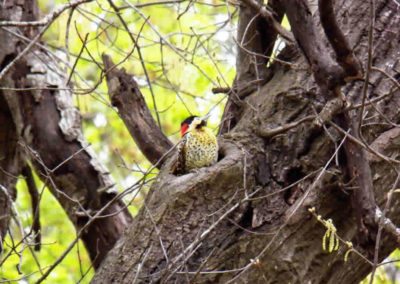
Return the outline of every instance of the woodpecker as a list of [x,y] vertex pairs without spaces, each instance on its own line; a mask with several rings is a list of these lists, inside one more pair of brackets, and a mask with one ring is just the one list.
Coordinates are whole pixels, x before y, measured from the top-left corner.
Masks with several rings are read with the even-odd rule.
[[217,162],[218,154],[218,149],[217,138],[210,129],[206,127],[207,122],[205,118],[200,118],[196,116],[190,116],[181,123],[181,140],[178,146],[178,157],[173,172],[176,174],[183,174],[199,168],[209,166]]

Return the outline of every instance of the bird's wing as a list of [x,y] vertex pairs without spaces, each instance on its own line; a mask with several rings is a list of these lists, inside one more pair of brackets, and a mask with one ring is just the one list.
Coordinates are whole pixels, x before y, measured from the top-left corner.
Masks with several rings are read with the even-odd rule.
[[172,169],[172,173],[178,175],[184,174],[185,172],[185,166],[186,162],[185,160],[186,152],[185,154],[186,149],[185,144],[186,144],[187,136],[189,134],[185,134],[180,141],[177,147],[177,158],[175,163]]

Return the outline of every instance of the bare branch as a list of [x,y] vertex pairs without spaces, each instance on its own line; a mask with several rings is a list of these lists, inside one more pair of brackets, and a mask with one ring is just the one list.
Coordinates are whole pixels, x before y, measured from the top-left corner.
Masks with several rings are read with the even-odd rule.
[[335,17],[333,5],[333,0],[319,0],[318,6],[319,10],[321,23],[325,33],[331,45],[335,52],[337,61],[343,68],[346,74],[346,81],[350,80],[353,78],[361,78],[361,69],[359,64],[343,33],[339,27]]
[[231,88],[227,87],[214,87],[216,88],[212,88],[212,92],[215,94],[222,93],[229,93],[231,92]]
[[[154,120],[147,106],[135,80],[123,69],[114,68],[114,63],[107,55],[103,55],[103,61],[105,66],[108,71],[106,75],[110,98],[112,103],[118,110],[121,117],[128,129],[132,137],[135,141],[142,152],[152,164],[156,164],[160,159],[173,145],[169,139],[164,135]],[[157,166],[161,167],[162,163]]]
[[76,0],[68,3],[59,7],[53,11],[53,12],[47,15],[42,19],[37,21],[29,21],[31,22],[23,21],[1,21],[0,23],[0,27],[5,26],[27,27],[30,27],[45,26],[52,22],[67,9],[76,7],[77,6],[84,3],[92,2],[94,0]]
[[[138,43],[138,39],[136,39],[130,31],[129,27],[127,23],[122,16],[120,12],[120,8],[116,6],[114,2],[112,0],[108,0],[108,2],[115,12],[117,16],[121,22],[137,51],[142,67],[149,89],[152,99],[155,111],[158,126],[161,128],[161,123],[157,106],[157,103],[155,99],[155,95],[153,89],[150,79],[141,50],[141,49]],[[146,24],[148,19],[146,19],[144,24]]]
[[298,126],[306,122],[311,121],[315,119],[315,116],[311,115],[298,120],[298,121],[293,122],[271,129],[265,129],[257,128],[257,134],[265,138],[270,138],[278,134],[285,132]]
[[317,33],[312,19],[312,15],[306,0],[294,1],[284,0],[283,2],[288,19],[291,25],[292,31],[300,48],[305,56],[310,66],[317,84],[321,87],[323,91],[331,90],[338,86],[343,84],[343,69],[335,63],[330,56],[328,51],[323,44],[321,39]]

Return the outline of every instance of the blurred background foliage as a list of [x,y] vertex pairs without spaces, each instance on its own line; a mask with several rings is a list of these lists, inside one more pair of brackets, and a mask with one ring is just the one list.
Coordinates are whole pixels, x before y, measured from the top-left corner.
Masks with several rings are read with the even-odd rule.
[[[145,174],[149,180],[158,172],[147,173],[151,166],[136,146],[109,100],[100,57],[105,53],[112,57],[113,61],[135,76],[153,116],[164,132],[173,142],[178,142],[180,122],[189,115],[204,115],[210,112],[209,126],[216,131],[226,100],[225,94],[213,94],[211,88],[216,87],[230,87],[235,75],[235,28],[237,21],[237,9],[231,2],[220,0],[177,0],[173,1],[145,0],[114,0],[115,5],[121,8],[118,15],[106,0],[99,0],[81,5],[75,9],[64,12],[49,28],[42,39],[62,66],[74,87],[76,105],[82,113],[84,134],[101,161],[110,171],[120,191],[130,186]],[[77,235],[63,210],[37,177],[36,182],[43,195],[40,206],[42,230],[42,250],[34,253],[21,243],[16,251],[10,251],[10,247],[21,241],[21,230],[29,231],[32,223],[30,199],[24,180],[20,179],[17,185],[18,196],[15,206],[21,224],[11,223],[11,235],[5,239],[5,251],[1,259],[0,282],[34,283],[40,276],[40,270],[52,265]],[[83,244],[79,243],[73,250],[55,269],[44,283],[89,283],[94,273]],[[394,283],[397,272],[396,264],[381,266],[378,270],[375,283]],[[139,191],[125,197],[133,216],[140,207],[148,187],[149,183]],[[49,1],[38,0],[42,17],[68,1],[64,0]],[[394,252],[390,259],[400,259],[400,252]],[[121,22],[119,14],[129,29],[132,39]],[[140,46],[140,54],[134,44],[133,39]],[[147,75],[141,63],[143,58]]]

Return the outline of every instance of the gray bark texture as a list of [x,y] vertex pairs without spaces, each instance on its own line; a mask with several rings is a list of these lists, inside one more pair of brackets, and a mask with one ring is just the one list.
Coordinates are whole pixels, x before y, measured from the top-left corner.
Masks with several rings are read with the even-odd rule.
[[[230,132],[220,137],[220,159],[216,165],[179,177],[170,174],[171,160],[165,163],[146,200],[145,204],[127,231],[107,257],[93,279],[93,283],[130,283],[134,282],[193,283],[358,283],[372,270],[372,265],[355,253],[351,253],[348,261],[344,262],[344,255],[348,248],[342,244],[337,252],[329,253],[322,251],[321,244],[325,229],[308,210],[311,206],[325,219],[332,219],[342,239],[352,242],[355,248],[367,258],[373,260],[375,241],[359,241],[356,211],[352,206],[351,196],[360,188],[346,174],[347,164],[354,165],[351,161],[352,148],[345,152],[341,148],[334,154],[345,136],[331,123],[317,129],[307,117],[321,111],[330,97],[322,92],[329,91],[317,87],[316,81],[329,88],[336,83],[310,70],[309,65],[320,67],[319,62],[307,62],[299,50],[291,46],[282,51],[280,59],[290,61],[291,65],[275,63],[268,68],[266,82],[260,90],[241,98],[236,104],[234,125],[229,125]],[[399,157],[399,130],[389,120],[395,124],[400,123],[400,101],[398,85],[399,71],[400,15],[395,1],[376,1],[376,13],[373,50],[373,66],[389,73],[392,79],[376,69],[371,70],[367,99],[373,99],[388,94],[385,98],[365,107],[362,132],[367,144],[375,150],[394,159]],[[335,12],[338,23],[365,72],[368,52],[368,31],[370,16],[370,4],[366,1],[335,1]],[[386,199],[386,194],[395,182],[397,174],[393,165],[379,158],[369,151],[367,155],[377,204],[382,206]],[[343,85],[342,92],[354,106],[361,103],[363,79]],[[396,239],[383,233],[379,256],[380,261],[396,248]],[[321,50],[333,53],[319,24],[318,11],[312,11],[317,36],[323,38]],[[256,135],[304,119],[304,123],[273,136]],[[395,197],[388,215],[396,225],[400,223],[399,199]],[[305,56],[321,56],[320,62],[329,62],[328,54],[314,52]],[[313,49],[313,43],[308,41],[307,46],[300,46],[301,51]],[[296,31],[296,39],[307,31],[299,27]],[[348,112],[351,117],[358,115],[359,107]],[[254,79],[254,70],[249,73],[250,79]],[[236,78],[246,78],[245,74],[238,74]]]

